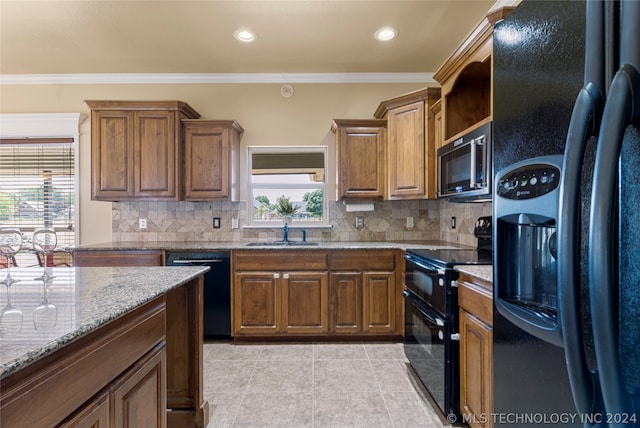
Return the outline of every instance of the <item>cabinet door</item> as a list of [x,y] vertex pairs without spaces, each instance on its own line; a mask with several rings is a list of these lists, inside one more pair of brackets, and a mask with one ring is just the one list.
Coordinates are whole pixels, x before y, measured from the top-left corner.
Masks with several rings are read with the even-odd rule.
[[141,360],[134,365],[113,388],[111,393],[113,401],[114,413],[114,426],[120,428],[153,427],[166,428],[167,424],[166,419],[166,360],[165,345],[163,341],[162,343]]
[[134,172],[135,168],[134,149],[134,117],[132,112],[114,110],[112,111],[92,111],[91,149],[92,167],[92,200],[114,200],[131,198],[134,194]]
[[208,200],[229,198],[230,194],[229,130],[221,127],[198,127],[185,125],[185,200]]
[[491,413],[492,406],[492,329],[487,325],[466,311],[460,309],[460,408],[462,413],[466,415],[466,419],[471,427],[492,427],[491,418],[485,417]]
[[331,311],[329,331],[333,333],[362,333],[362,273],[340,272],[330,273],[330,305]]
[[396,295],[395,276],[395,272],[365,272],[363,275],[363,328],[365,333],[390,333],[392,334],[396,332],[396,301],[398,297]]
[[137,197],[168,198],[178,198],[177,189],[177,167],[180,163],[178,148],[178,137],[176,133],[176,113],[169,111],[141,111],[135,113],[135,134],[137,165],[135,180],[135,193]]
[[388,166],[389,191],[388,199],[420,198],[425,196],[425,103],[420,101],[390,110],[388,114]]
[[357,199],[384,199],[385,193],[384,188],[386,179],[385,168],[385,147],[386,131],[385,127],[363,126],[338,126],[336,131],[337,135],[338,167],[337,200]]
[[104,392],[87,404],[86,404],[68,420],[62,423],[58,428],[106,428],[110,427],[109,406],[109,397],[108,392]]
[[328,272],[293,272],[283,274],[283,292],[282,296],[283,306],[282,311],[284,332],[295,334],[319,334],[328,332]]
[[280,331],[281,321],[281,306],[282,302],[280,290],[280,274],[272,272],[236,272],[234,276],[233,299],[233,306],[234,310],[233,319],[234,334],[238,335],[257,334],[273,334]]

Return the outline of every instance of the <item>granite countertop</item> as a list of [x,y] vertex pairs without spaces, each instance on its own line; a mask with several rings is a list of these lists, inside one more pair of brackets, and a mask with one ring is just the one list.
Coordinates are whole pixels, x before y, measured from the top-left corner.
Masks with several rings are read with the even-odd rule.
[[[112,242],[82,245],[76,248],[82,250],[167,250],[178,251],[182,250],[205,251],[234,250],[280,250],[293,249],[298,250],[302,249],[317,250],[359,250],[382,249],[400,249],[449,248],[474,249],[476,248],[434,239],[433,241],[334,241],[313,241],[318,245],[248,245],[251,241],[188,241],[184,242],[172,241],[144,242],[146,241]],[[255,241],[259,242],[276,242],[274,241]]]
[[[2,313],[0,320],[0,379],[45,356],[123,315],[206,272],[209,267],[142,267],[92,268],[88,267],[66,268],[48,268],[54,277],[51,281],[34,280],[43,273],[42,268],[11,268],[11,277],[21,280],[7,289],[4,285],[0,291],[0,306]],[[0,278],[4,280],[6,269],[0,272]]]
[[455,266],[455,270],[491,283],[493,282],[493,265],[459,265]]

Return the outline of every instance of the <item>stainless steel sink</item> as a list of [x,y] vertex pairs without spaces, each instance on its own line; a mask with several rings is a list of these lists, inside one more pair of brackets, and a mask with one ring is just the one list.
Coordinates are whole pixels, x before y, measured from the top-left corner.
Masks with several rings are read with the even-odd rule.
[[253,242],[246,243],[246,246],[314,246],[318,245],[318,242],[300,241],[257,241]]

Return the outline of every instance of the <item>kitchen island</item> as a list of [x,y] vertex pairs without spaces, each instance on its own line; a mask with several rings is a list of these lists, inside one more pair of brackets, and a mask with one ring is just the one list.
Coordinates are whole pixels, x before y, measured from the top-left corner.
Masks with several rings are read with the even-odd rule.
[[[48,270],[55,278],[46,281],[33,279],[43,274],[41,268],[15,268],[10,271],[13,278],[21,280],[0,292],[0,305],[3,309],[0,321],[0,427],[48,426],[94,426],[95,421],[108,426],[141,426],[153,420],[153,426],[205,427],[208,419],[208,405],[202,398],[202,276],[209,268],[195,267],[118,267],[114,268],[55,268]],[[4,279],[6,269],[0,275]]]

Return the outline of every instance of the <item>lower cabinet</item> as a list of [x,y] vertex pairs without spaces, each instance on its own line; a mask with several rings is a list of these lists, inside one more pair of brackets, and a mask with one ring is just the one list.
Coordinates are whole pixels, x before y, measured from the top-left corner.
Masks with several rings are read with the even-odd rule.
[[249,334],[266,335],[285,333],[306,334],[322,334],[328,331],[327,311],[328,299],[328,272],[236,272],[234,276],[235,291],[234,296],[234,330],[236,334],[241,335]]
[[[380,335],[397,336],[402,334],[402,301],[398,287],[401,282],[396,277],[400,271],[395,268],[401,259],[400,253],[393,250],[341,251],[260,251],[234,251],[233,310],[233,336],[260,336],[297,335],[316,336],[339,335]],[[287,266],[290,270],[269,270],[276,266]]]
[[333,333],[340,334],[396,334],[396,291],[395,272],[331,272],[330,283],[330,294],[332,313],[329,330]]
[[492,427],[491,415],[493,403],[493,390],[492,349],[493,336],[492,329],[492,296],[487,284],[477,279],[462,274],[458,281],[459,292],[460,320],[460,409],[467,423],[473,428],[485,428]]
[[[145,426],[166,427],[166,378],[165,374],[166,360],[165,345],[162,343],[123,374],[105,391],[79,409],[70,419],[60,425],[64,428],[121,427],[140,427]],[[113,420],[109,417],[113,413]]]

